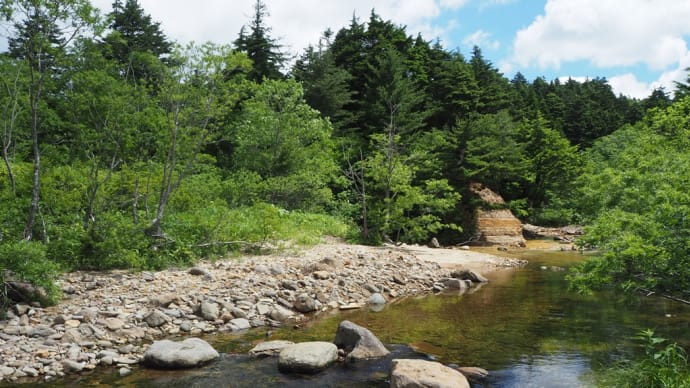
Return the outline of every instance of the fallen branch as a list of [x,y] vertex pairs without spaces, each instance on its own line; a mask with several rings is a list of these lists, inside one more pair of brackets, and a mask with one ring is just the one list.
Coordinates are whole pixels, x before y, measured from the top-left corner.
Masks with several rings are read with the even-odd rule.
[[[675,297],[671,295],[663,294],[657,294],[660,296],[667,299],[683,303],[689,305],[690,305],[690,301],[689,301]],[[654,291],[642,288],[637,288],[641,291],[645,292],[647,297],[657,293]]]
[[224,245],[240,245],[238,244],[246,245],[250,245],[254,244],[246,241],[227,241],[225,242],[212,242],[193,245],[191,245],[191,247],[198,248],[215,246]]

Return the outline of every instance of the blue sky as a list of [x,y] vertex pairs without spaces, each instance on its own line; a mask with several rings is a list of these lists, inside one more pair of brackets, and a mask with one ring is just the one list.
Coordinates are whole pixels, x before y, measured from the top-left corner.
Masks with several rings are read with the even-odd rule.
[[[668,92],[673,90],[673,81],[687,79],[685,68],[690,67],[690,1],[686,0],[348,0],[264,0],[270,13],[268,24],[272,27],[274,36],[295,55],[308,45],[316,43],[321,33],[328,27],[335,31],[348,24],[353,12],[365,22],[372,8],[383,18],[405,26],[411,36],[420,32],[428,40],[439,38],[448,49],[458,49],[467,56],[474,44],[480,46],[485,57],[509,79],[519,70],[530,80],[542,75],[548,80],[571,77],[580,80],[597,77],[606,77],[616,92],[644,99],[654,87],[664,86]],[[230,43],[236,38],[241,26],[249,20],[255,0],[154,0],[138,0],[143,8],[161,23],[166,34],[178,42],[203,42]],[[109,13],[112,0],[93,0],[94,4]]]

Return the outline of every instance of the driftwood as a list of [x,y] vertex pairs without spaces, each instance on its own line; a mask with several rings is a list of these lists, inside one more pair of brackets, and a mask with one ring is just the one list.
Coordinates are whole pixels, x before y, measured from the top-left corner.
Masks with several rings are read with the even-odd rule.
[[637,289],[646,293],[646,296],[650,296],[656,294],[664,298],[675,301],[690,305],[690,301],[685,300],[671,295],[658,293],[654,291],[642,288]]

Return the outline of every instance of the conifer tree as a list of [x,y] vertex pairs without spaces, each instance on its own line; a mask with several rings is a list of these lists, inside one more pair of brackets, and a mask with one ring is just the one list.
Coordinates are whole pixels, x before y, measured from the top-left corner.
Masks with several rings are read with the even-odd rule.
[[271,28],[266,25],[266,19],[269,15],[266,5],[262,0],[256,0],[254,7],[254,13],[247,30],[246,25],[241,28],[238,38],[234,42],[235,46],[240,52],[244,52],[253,61],[252,70],[248,76],[248,78],[257,82],[262,82],[264,78],[271,79],[280,79],[284,77],[281,70],[287,59],[286,55],[281,50],[282,46],[276,42],[276,40],[270,36]]
[[173,47],[161,30],[159,22],[153,22],[151,16],[145,13],[137,0],[128,0],[123,4],[121,0],[114,0],[112,12],[108,15],[113,19],[110,27],[113,31],[104,39],[106,56],[118,62],[121,66],[122,75],[127,79],[137,82],[143,80],[150,85],[154,84],[156,80],[160,78],[160,62],[166,63]]

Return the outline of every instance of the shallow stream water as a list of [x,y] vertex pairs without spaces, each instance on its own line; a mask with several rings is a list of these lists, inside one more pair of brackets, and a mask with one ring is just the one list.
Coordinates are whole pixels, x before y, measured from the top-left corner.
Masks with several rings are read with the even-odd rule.
[[[641,329],[653,328],[659,336],[673,339],[686,347],[690,344],[690,306],[656,297],[623,298],[607,292],[585,297],[568,290],[563,269],[585,258],[576,252],[532,249],[516,254],[530,261],[524,269],[500,271],[488,274],[489,283],[468,293],[447,293],[407,299],[388,305],[380,312],[364,310],[326,315],[303,327],[272,330],[255,330],[243,335],[217,335],[205,338],[223,353],[220,361],[201,369],[191,371],[167,372],[137,369],[130,376],[120,377],[112,370],[44,384],[50,386],[185,387],[386,387],[391,358],[424,358],[461,366],[477,366],[489,370],[488,379],[472,382],[474,387],[590,387],[592,371],[609,364],[616,358],[636,352],[639,348],[631,339]],[[276,359],[253,360],[244,355],[254,344],[267,338],[297,341],[318,340],[332,341],[338,324],[344,318],[367,327],[392,349],[393,355],[383,360],[335,366],[315,376],[292,376],[279,374]]]

